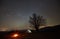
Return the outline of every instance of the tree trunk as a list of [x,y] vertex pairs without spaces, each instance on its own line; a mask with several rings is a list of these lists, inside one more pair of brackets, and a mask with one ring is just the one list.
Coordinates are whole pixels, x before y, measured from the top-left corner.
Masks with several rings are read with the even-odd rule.
[[36,31],[39,32],[39,30],[37,26],[35,26]]

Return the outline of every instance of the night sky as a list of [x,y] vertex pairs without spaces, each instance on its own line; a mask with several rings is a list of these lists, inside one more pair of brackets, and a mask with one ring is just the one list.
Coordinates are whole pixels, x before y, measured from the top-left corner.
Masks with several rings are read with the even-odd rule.
[[29,26],[28,20],[29,22],[29,16],[30,16],[34,13],[35,13],[42,16],[47,19],[47,25],[53,25],[60,24],[60,2],[59,4],[60,1],[56,0],[0,0],[0,27],[1,29],[6,28],[13,29],[17,28],[15,29],[27,29],[26,25],[27,26]]

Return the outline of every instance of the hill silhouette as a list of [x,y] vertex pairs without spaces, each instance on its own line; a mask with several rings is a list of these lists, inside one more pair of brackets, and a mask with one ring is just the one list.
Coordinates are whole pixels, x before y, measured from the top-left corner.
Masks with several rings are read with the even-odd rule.
[[16,31],[12,31],[0,32],[0,39],[9,39],[4,37],[7,36],[9,36],[11,33],[18,32],[21,34],[27,34],[26,38],[22,38],[25,39],[60,39],[60,25],[56,25],[52,27],[48,27],[40,29],[40,32],[37,32],[33,30],[32,29],[32,33],[29,33],[25,31],[27,30],[22,30],[18,31],[20,30]]
[[40,32],[60,32],[60,25],[56,25],[52,27],[47,27],[40,29]]
[[[32,39],[60,39],[60,25],[56,25],[52,27],[46,27],[46,28],[42,28],[42,29],[40,29],[40,32],[38,33],[36,32],[36,33],[33,33],[33,35],[35,35],[34,37],[37,37]],[[36,34],[36,35],[35,34]]]

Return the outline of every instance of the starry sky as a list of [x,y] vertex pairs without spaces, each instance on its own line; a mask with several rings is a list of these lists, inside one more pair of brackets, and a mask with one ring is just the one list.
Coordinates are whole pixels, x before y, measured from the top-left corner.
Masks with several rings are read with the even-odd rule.
[[42,16],[47,19],[47,25],[53,25],[60,24],[60,2],[59,4],[60,1],[58,0],[0,0],[0,28],[4,28],[15,29],[15,28],[20,29],[26,29],[27,27],[25,26],[29,26],[28,20],[29,22],[29,16],[30,16],[34,13],[35,13]]

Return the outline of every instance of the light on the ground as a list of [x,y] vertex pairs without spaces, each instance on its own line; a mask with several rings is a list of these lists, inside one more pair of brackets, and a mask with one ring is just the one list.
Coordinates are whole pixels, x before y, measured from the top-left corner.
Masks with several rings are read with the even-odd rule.
[[12,38],[13,37],[18,37],[20,35],[18,34],[13,34]]
[[32,33],[31,30],[28,30],[29,33]]

